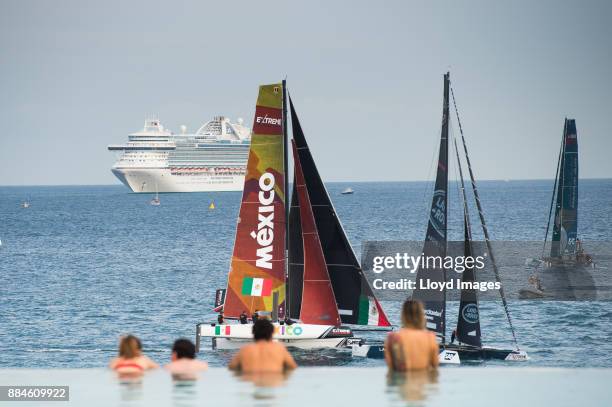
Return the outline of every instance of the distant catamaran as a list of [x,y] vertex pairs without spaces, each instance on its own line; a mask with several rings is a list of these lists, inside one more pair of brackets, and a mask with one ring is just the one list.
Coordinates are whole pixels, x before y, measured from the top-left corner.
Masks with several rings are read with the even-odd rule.
[[[519,291],[519,297],[523,299],[529,299],[546,297],[545,289],[541,283],[538,271],[541,267],[547,268],[593,266],[593,258],[585,252],[577,233],[578,229],[578,140],[575,120],[566,118],[562,137],[550,206],[542,253],[539,259],[528,258],[525,265],[535,267],[535,272],[528,280],[530,286]],[[553,222],[553,228],[549,256],[546,251],[551,222]]]
[[[341,324],[391,326],[366,279],[354,253],[319,174],[305,138],[295,109],[283,83],[260,86],[246,175],[227,287],[217,310],[223,309],[225,318],[236,319],[244,312],[271,315],[273,321],[288,320],[289,324],[276,322],[275,339],[300,348],[339,347],[347,345],[353,338],[352,329]],[[197,339],[212,338],[214,348],[229,348],[239,346],[252,338],[251,324],[198,324]],[[294,179],[290,206],[286,197],[288,173],[287,99],[289,99],[293,139],[290,144],[293,151]]]
[[[550,256],[543,256],[543,260],[552,265],[563,265],[592,264],[592,258],[586,254],[577,235],[578,223],[578,141],[575,120],[565,118],[564,128],[553,191],[544,242],[544,251],[546,246],[551,219],[554,219],[551,246]],[[554,206],[554,217],[552,217],[553,211]]]

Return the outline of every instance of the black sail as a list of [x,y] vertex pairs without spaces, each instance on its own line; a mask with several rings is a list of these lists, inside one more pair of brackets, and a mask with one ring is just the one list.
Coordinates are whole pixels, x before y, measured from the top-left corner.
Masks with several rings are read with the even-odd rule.
[[[375,298],[372,290],[368,283],[341,224],[317,169],[307,143],[292,101],[289,96],[293,136],[303,173],[327,267],[342,323],[353,324],[364,324],[388,326],[389,323],[382,309]],[[299,265],[301,262],[303,276],[303,260],[294,244],[294,237],[295,233],[291,230],[289,259],[291,279],[294,273],[299,275]],[[291,310],[296,310],[297,295],[291,293]],[[295,228],[295,223],[292,216],[297,216],[290,214],[290,230]],[[291,292],[297,283],[291,282]],[[292,212],[297,212],[298,208],[294,209],[292,204]]]
[[[423,252],[425,258],[432,256],[443,258],[446,256],[447,230],[448,178],[448,153],[449,89],[450,81],[448,72],[444,77],[444,88],[442,126],[436,179]],[[413,292],[412,300],[421,300],[424,304],[427,328],[435,333],[444,343],[445,339],[445,325],[446,291],[420,289],[420,283],[428,279],[433,282],[444,282],[446,276],[445,269],[433,267],[418,269],[416,278],[417,286]]]
[[299,319],[300,315],[302,295],[304,268],[303,243],[299,204],[299,200],[296,188],[296,183],[294,178],[293,184],[289,217],[289,233],[288,248],[289,252],[288,273],[288,311],[291,318]]
[[576,254],[577,244],[577,220],[578,198],[578,153],[577,134],[575,120],[566,118],[563,133],[561,161],[557,181],[558,188],[557,192],[551,251],[551,257],[561,257],[565,255],[571,256]]
[[[457,329],[457,338],[459,342],[473,346],[482,347],[481,338],[481,333],[477,292],[474,288],[470,288],[461,290]],[[473,256],[469,219],[467,215],[464,215],[464,257],[468,258]],[[471,283],[477,281],[473,267],[466,267],[462,276],[462,282],[467,283]]]

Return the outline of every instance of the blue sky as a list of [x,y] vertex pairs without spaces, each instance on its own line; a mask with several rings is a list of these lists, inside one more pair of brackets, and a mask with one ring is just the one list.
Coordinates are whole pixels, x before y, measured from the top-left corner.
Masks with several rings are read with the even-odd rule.
[[155,1],[0,1],[0,122],[4,128],[0,137],[0,185],[53,184],[118,184],[109,170],[116,157],[105,149],[107,144],[125,142],[128,133],[141,129],[145,115],[157,114],[165,126],[177,132],[181,123],[193,130],[216,114],[242,118],[251,126],[258,84],[278,81],[287,75],[290,90],[322,176],[328,181],[427,180],[439,137],[443,73],[449,68],[478,179],[516,179],[553,178],[564,117],[576,117],[579,136],[581,178],[612,177],[612,105],[610,77],[612,70],[612,1],[525,1],[503,2],[479,1],[420,2],[312,1],[216,2],[194,1],[159,2]]

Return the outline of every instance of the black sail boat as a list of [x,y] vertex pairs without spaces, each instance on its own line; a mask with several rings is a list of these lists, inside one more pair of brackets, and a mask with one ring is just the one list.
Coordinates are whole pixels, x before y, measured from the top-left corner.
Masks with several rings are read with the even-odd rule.
[[552,197],[545,240],[545,245],[551,220],[553,220],[553,229],[552,234],[550,256],[542,258],[552,265],[563,265],[592,264],[591,256],[585,254],[578,235],[578,144],[576,124],[575,120],[565,118],[564,128]]
[[[519,291],[519,299],[533,299],[549,297],[551,293],[550,285],[542,283],[539,272],[541,268],[554,268],[558,270],[571,269],[586,266],[594,266],[592,256],[586,253],[578,236],[578,140],[575,120],[566,118],[565,120],[551,200],[549,209],[548,218],[541,256],[539,259],[528,258],[526,264],[536,270],[529,278],[527,287]],[[553,225],[549,255],[546,252],[551,221]],[[559,285],[556,281],[553,285]]]
[[[446,282],[446,270],[442,267],[418,268],[416,277],[417,283],[411,299],[419,300],[424,303],[427,329],[435,333],[438,339],[441,350],[440,361],[451,360],[456,353],[461,360],[499,359],[504,360],[528,360],[526,352],[517,349],[499,349],[482,346],[480,316],[476,289],[472,288],[461,290],[457,325],[450,343],[446,341],[446,291],[421,288],[420,282],[427,279],[431,282]],[[448,153],[449,131],[449,93],[453,93],[450,84],[450,76],[448,72],[444,76],[444,85],[442,125],[436,179],[423,251],[423,257],[434,256],[444,258],[447,252],[448,212],[448,170],[449,164]],[[467,165],[487,248],[497,280],[500,281],[499,275],[492,251],[483,212],[458,114],[457,115]],[[455,148],[462,190],[464,230],[464,256],[473,256],[472,238],[468,202],[466,195],[460,158],[455,139]],[[383,345],[375,344],[367,348],[358,350],[355,345],[353,354],[370,357],[382,357]],[[477,281],[474,268],[466,268],[461,280],[468,283]],[[499,290],[516,346],[516,339],[503,289]],[[456,337],[458,343],[452,343]]]

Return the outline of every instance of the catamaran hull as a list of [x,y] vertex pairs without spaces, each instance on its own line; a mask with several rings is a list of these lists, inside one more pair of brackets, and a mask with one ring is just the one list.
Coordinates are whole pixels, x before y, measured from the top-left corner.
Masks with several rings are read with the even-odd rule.
[[[346,348],[349,342],[355,339],[349,328],[324,325],[304,324],[298,323],[290,325],[283,325],[275,323],[275,331],[273,335],[273,340],[283,343],[287,346],[302,349],[333,348]],[[196,331],[196,342],[198,346],[204,340],[211,340],[212,349],[236,349],[248,343],[252,343],[252,324],[198,324]]]
[[[285,346],[294,348],[303,349],[340,348],[346,348],[346,338],[325,338],[323,339],[313,339],[291,340],[274,340],[284,344]],[[245,344],[252,343],[252,339],[249,340],[245,339],[217,338],[212,338],[212,349],[226,350],[239,349]]]
[[[459,345],[447,345],[440,347],[440,362],[442,363],[444,358],[450,358],[455,352],[461,361],[492,360],[519,361],[525,361],[530,359],[525,351],[515,350],[508,350],[485,347],[481,348]],[[356,344],[352,345],[352,355],[358,357],[364,357],[376,359],[380,359],[384,358],[384,344]]]
[[162,193],[179,192],[206,192],[229,191],[242,191],[244,182],[244,174],[214,174],[207,172],[184,172],[172,170],[169,168],[113,168],[112,171],[115,176],[134,193],[153,193],[158,192]]

